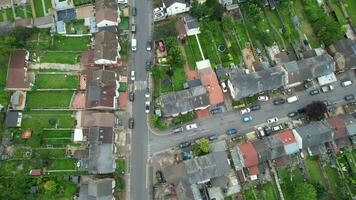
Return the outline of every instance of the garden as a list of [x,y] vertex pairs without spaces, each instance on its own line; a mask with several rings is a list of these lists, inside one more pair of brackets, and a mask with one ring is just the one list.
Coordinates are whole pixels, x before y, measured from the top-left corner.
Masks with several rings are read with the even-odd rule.
[[90,0],[73,0],[74,5],[77,6],[83,5],[86,4],[90,4],[93,2]]
[[78,76],[74,75],[61,74],[55,73],[57,74],[41,73],[37,73],[36,76],[36,80],[34,86],[35,89],[76,89],[78,84]]
[[89,28],[84,25],[84,20],[82,19],[80,20],[76,20],[70,21],[65,23],[66,29],[66,33],[69,34],[85,34],[89,33]]
[[352,0],[344,0],[340,1],[342,2],[348,13],[351,19],[352,23],[353,26],[356,27],[356,11],[355,13],[356,7],[356,1]]
[[35,10],[35,16],[38,17],[43,17],[45,13],[44,12],[42,4],[42,0],[33,0],[33,2]]
[[26,108],[68,108],[70,105],[71,100],[73,95],[73,91],[35,91],[37,92],[32,91],[34,92],[29,92],[27,93],[26,102]]

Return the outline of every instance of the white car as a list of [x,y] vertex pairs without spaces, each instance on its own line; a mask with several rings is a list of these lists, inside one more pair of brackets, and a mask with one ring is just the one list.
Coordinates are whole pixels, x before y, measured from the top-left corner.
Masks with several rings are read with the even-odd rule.
[[150,92],[148,87],[147,87],[145,92],[145,96],[146,98],[150,98]]
[[225,82],[222,81],[221,84],[221,86],[224,94],[225,93],[227,92],[227,87],[225,83]]
[[267,119],[267,123],[274,123],[278,121],[279,119],[276,117],[272,117],[274,118]]
[[268,96],[258,96],[258,100],[261,101],[268,101],[269,100]]
[[196,129],[197,128],[197,124],[195,123],[193,124],[188,124],[186,127],[187,131],[188,130]]
[[240,110],[240,114],[243,115],[248,113],[252,111],[251,110],[250,108],[247,108]]
[[149,113],[150,109],[150,101],[146,101],[145,104],[145,112],[148,113]]
[[266,135],[265,132],[262,127],[258,127],[257,129],[260,135],[260,137],[264,137]]
[[131,80],[134,81],[135,81],[135,71],[133,69],[131,72]]

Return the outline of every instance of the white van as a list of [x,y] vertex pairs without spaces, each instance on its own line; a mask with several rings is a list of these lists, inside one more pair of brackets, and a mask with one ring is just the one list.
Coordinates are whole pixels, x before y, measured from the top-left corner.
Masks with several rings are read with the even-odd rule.
[[134,38],[132,38],[131,43],[132,51],[136,51],[137,49],[137,40]]
[[291,103],[295,102],[299,100],[298,96],[294,96],[287,98],[287,102],[290,103]]
[[346,87],[352,85],[352,81],[350,80],[345,81],[341,82],[341,86]]

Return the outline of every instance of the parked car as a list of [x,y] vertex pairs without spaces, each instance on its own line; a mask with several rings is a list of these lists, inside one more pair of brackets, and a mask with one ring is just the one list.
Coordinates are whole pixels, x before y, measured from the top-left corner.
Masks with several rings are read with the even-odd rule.
[[311,95],[316,95],[320,93],[320,90],[319,89],[316,89],[312,90],[308,93]]
[[264,126],[266,127],[263,127],[264,132],[265,131],[266,136],[269,136],[271,133],[272,132],[270,127],[269,126]]
[[237,134],[237,130],[235,129],[229,129],[224,133],[227,135],[232,135]]
[[341,82],[341,86],[344,87],[346,87],[352,85],[353,82],[351,80],[348,80]]
[[297,110],[298,114],[302,114],[306,112],[305,108],[301,108]]
[[150,97],[150,92],[148,87],[147,86],[145,93],[145,97],[148,98]]
[[165,181],[164,180],[163,173],[162,172],[158,170],[159,171],[156,171],[155,175],[157,176],[155,176],[158,183],[164,183]]
[[131,24],[131,31],[132,33],[136,33],[136,27],[137,29],[136,24],[132,23],[134,24]]
[[131,72],[131,80],[134,81],[135,81],[135,71],[133,69]]
[[188,124],[186,127],[187,131],[188,130],[196,129],[197,128],[197,124],[195,123],[191,124]]
[[298,112],[294,111],[287,114],[287,116],[291,118],[292,118],[298,115]]
[[225,93],[227,92],[227,87],[224,81],[221,82],[222,91]]
[[151,41],[147,41],[146,45],[146,49],[147,51],[151,51],[152,49],[152,42]]
[[211,141],[218,139],[218,136],[216,134],[212,134],[214,135],[208,136],[208,140]]
[[150,109],[150,101],[146,101],[145,104],[145,112],[148,113],[149,113]]
[[242,115],[246,114],[252,111],[251,110],[250,108],[244,108],[246,109],[241,109],[240,112],[241,116]]
[[179,133],[183,132],[183,127],[179,127],[174,129],[173,128],[173,133],[176,133],[174,134]]
[[267,123],[274,123],[278,121],[279,120],[278,117],[275,117],[267,119]]
[[269,99],[269,97],[267,96],[258,96],[258,100],[261,101],[268,101]]
[[258,127],[257,129],[259,137],[261,138],[265,136],[266,135],[264,129],[262,127]]
[[252,121],[252,116],[244,116],[242,119],[243,122],[248,122]]
[[151,68],[152,63],[151,60],[147,60],[145,64],[145,67],[146,71],[149,71]]
[[274,126],[270,129],[275,132],[278,131],[282,130],[283,128],[284,127],[280,124],[278,125]]
[[163,42],[161,39],[158,43],[158,47],[159,51],[163,53],[165,51],[165,47]]
[[214,114],[212,115],[222,113],[222,108],[221,107],[218,107],[214,108],[210,110],[211,114]]
[[261,109],[261,106],[259,105],[254,105],[250,106],[250,108],[251,111],[256,111]]
[[189,147],[191,144],[191,142],[187,141],[185,142],[183,142],[178,145],[178,147],[182,149],[183,148]]
[[134,96],[135,98],[134,94],[135,93],[131,91],[130,93],[129,91],[129,101],[133,102],[134,100]]
[[136,16],[137,14],[137,9],[138,8],[134,7],[132,9],[132,16]]
[[273,103],[275,105],[281,105],[285,103],[285,99],[282,98],[278,98],[274,100]]
[[129,129],[133,129],[134,127],[134,119],[133,118],[129,118],[128,123],[128,125]]
[[351,101],[355,99],[354,95],[350,94],[351,95],[347,95],[344,97],[345,101]]

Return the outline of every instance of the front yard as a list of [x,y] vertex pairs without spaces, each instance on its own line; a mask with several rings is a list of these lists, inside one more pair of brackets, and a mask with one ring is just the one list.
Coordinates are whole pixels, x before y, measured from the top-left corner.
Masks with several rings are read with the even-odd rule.
[[73,91],[43,91],[39,92],[29,92],[27,93],[26,102],[26,108],[68,108],[73,95]]

